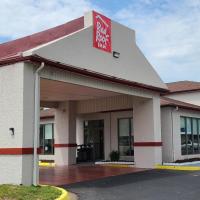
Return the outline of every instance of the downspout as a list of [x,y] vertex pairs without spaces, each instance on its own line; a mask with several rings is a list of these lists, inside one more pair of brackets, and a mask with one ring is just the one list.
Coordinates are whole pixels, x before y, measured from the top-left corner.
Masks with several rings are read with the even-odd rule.
[[34,100],[35,104],[34,109],[34,140],[33,144],[34,148],[33,163],[33,185],[36,186],[38,185],[38,175],[37,177],[38,171],[38,163],[37,154],[38,142],[39,128],[39,124],[40,106],[40,77],[39,73],[44,67],[44,62],[42,62],[40,66],[35,72],[35,83],[34,94],[35,98]]
[[175,161],[175,157],[174,144],[174,123],[173,116],[173,112],[178,110],[178,108],[177,106],[174,110],[172,107],[171,112],[171,118],[172,132],[172,155],[173,163]]
[[173,116],[173,107],[171,110],[171,119],[172,133],[172,159],[174,163],[174,137],[173,139],[174,135],[174,129],[173,125],[174,127]]

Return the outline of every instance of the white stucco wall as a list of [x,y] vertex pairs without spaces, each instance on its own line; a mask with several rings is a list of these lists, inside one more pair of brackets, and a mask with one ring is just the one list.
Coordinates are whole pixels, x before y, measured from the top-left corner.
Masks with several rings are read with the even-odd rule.
[[[1,115],[0,120],[0,134],[1,138],[0,143],[0,148],[32,148],[33,146],[34,117],[34,70],[32,65],[21,63],[17,63],[12,65],[6,66],[0,68],[0,92],[1,96],[0,101],[0,111]],[[0,155],[0,169],[1,173],[0,178],[0,183],[4,183],[23,184],[28,185],[32,184],[32,173],[33,155]],[[14,128],[16,134],[11,135],[8,128]]]
[[86,100],[78,101],[77,104],[77,113],[90,113],[99,112],[116,110],[121,109],[131,109],[133,104],[133,97],[126,95],[117,95],[119,96],[108,97],[104,97],[96,99]]
[[165,96],[176,100],[177,100],[192,104],[200,106],[200,91],[195,91],[191,92],[187,92],[179,93],[172,94]]
[[184,109],[180,109],[176,110],[176,109],[171,107],[161,108],[162,116],[162,140],[164,145],[163,146],[163,161],[166,162],[173,162],[173,161],[185,159],[190,158],[200,157],[200,154],[186,155],[181,155],[181,141],[180,122],[180,117],[182,116],[200,118],[200,112],[189,110]]
[[164,107],[162,108],[161,109],[161,133],[162,137],[163,151],[162,150],[163,160],[165,162],[172,162],[174,159],[174,148],[172,140],[173,136],[172,135],[172,119],[173,115],[172,114],[172,110],[174,110],[174,108],[168,107]]
[[[162,142],[161,141],[161,132],[160,111],[160,99],[159,95],[158,95],[151,99],[148,99],[142,102],[139,102],[137,106],[133,107],[134,115],[134,124],[135,128],[134,133],[134,139],[135,143],[153,143],[153,144]],[[142,145],[138,146],[135,146],[134,151],[135,149],[135,162],[137,167],[146,168],[154,168],[156,164],[161,164],[162,160],[162,147],[159,145],[153,146],[155,145],[151,145],[145,146],[146,145]]]
[[[55,111],[55,121],[54,126],[55,126],[54,130],[55,130],[54,134],[55,140],[55,144],[61,145],[64,144],[64,145],[69,144],[76,144],[76,103],[73,101],[68,101],[64,102],[59,102],[59,106]],[[57,165],[68,165],[75,164],[76,162],[76,147],[55,147],[55,161]]]

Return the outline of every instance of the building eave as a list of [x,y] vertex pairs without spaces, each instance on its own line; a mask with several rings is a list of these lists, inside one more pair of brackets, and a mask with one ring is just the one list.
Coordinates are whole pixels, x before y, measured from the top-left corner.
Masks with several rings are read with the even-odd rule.
[[180,101],[172,99],[166,97],[162,97],[161,100],[161,101],[163,100],[166,102],[162,104],[161,102],[161,107],[172,107],[176,108],[176,107],[189,110],[200,111],[200,106],[195,105],[193,104],[187,103]]
[[60,69],[65,70],[76,73],[81,75],[88,76],[94,78],[100,79],[116,83],[133,87],[136,87],[152,91],[162,93],[160,94],[165,94],[170,91],[168,90],[163,88],[159,88],[154,86],[144,84],[123,79],[118,78],[113,76],[107,76],[109,75],[99,73],[85,69],[78,68],[74,66],[61,63],[57,61],[47,59],[43,57],[41,57],[37,55],[32,55],[28,56],[16,55],[18,56],[14,56],[3,59],[0,60],[0,67],[7,65],[13,64],[19,62],[26,62],[39,63],[43,62],[47,65],[55,67]]

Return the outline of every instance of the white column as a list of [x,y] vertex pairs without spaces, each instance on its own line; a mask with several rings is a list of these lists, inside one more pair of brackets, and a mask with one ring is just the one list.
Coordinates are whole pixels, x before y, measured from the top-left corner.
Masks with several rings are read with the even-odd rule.
[[152,99],[146,100],[142,102],[138,103],[138,105],[134,107],[134,160],[135,158],[136,167],[147,168],[154,168],[156,164],[160,164],[162,161],[162,150],[161,135],[160,114],[160,100],[159,96],[157,96]]
[[75,102],[70,101],[66,101],[59,104],[59,106],[56,110],[55,115],[55,161],[56,165],[68,165],[75,164],[76,162],[76,106]]
[[76,137],[77,145],[80,145],[84,144],[84,119],[80,116],[79,115],[76,119]]
[[[33,144],[34,122],[34,71],[33,67],[29,64],[17,63],[12,65],[3,67],[0,68],[0,126],[0,184],[17,184],[32,185],[33,160]],[[13,134],[10,129],[13,128]]]

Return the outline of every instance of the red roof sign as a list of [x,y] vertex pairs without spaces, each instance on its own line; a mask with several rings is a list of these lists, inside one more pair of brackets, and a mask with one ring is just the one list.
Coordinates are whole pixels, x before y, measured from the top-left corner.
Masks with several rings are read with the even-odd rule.
[[93,47],[100,49],[107,52],[111,52],[112,51],[111,40],[111,20],[108,18],[98,13],[93,11]]

